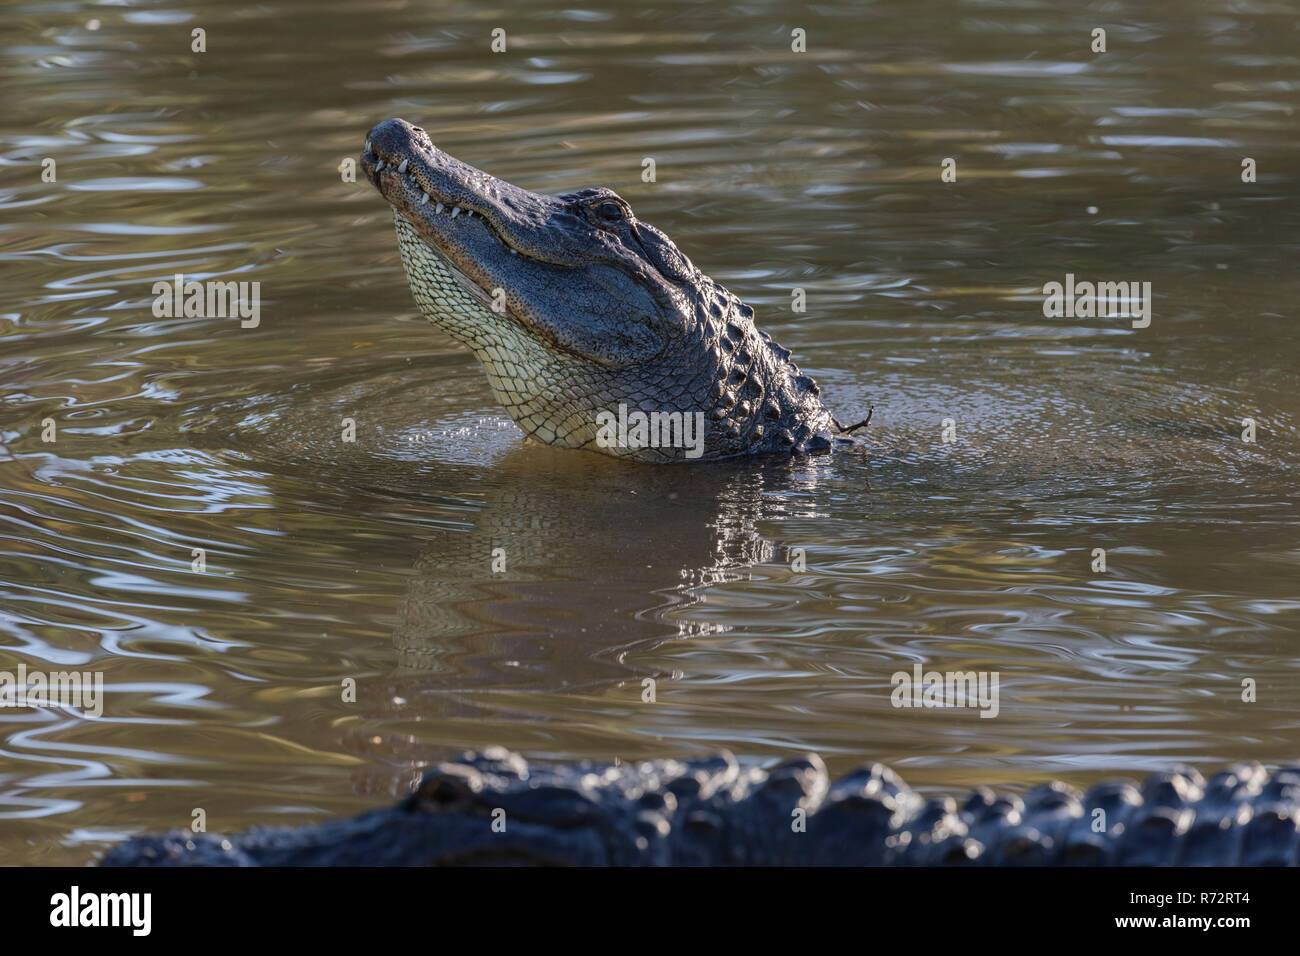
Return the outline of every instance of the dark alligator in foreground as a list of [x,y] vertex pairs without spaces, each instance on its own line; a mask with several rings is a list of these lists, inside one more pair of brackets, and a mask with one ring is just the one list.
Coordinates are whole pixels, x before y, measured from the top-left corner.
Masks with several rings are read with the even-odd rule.
[[532,767],[517,755],[496,749],[437,766],[398,806],[317,825],[255,829],[234,838],[179,830],[161,837],[136,837],[110,850],[101,865],[482,865],[515,864],[631,865],[762,865],[1067,864],[1152,865],[1297,865],[1300,861],[1300,767],[1267,772],[1258,765],[1236,765],[1206,781],[1195,771],[1151,774],[1140,788],[1124,783],[1101,784],[1081,795],[1059,782],[1037,787],[1023,797],[999,796],[983,787],[960,799],[920,797],[886,766],[872,765],[832,782],[815,756],[763,772],[725,757],[687,762],[669,760],[614,766]]
[[754,326],[752,309],[700,271],[662,232],[636,219],[626,201],[605,187],[552,197],[519,188],[461,162],[436,148],[422,129],[395,118],[372,128],[362,155],[363,170],[393,208],[401,254],[414,299],[427,318],[473,351],[485,369],[493,392],[520,428],[542,442],[650,462],[717,459],[758,452],[823,453],[860,425],[843,427],[820,401],[818,385],[790,361],[790,353]]

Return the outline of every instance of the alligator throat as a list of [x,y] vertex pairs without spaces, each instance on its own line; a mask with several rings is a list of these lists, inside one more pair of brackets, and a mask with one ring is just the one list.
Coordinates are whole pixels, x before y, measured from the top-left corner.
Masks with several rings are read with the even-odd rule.
[[371,129],[361,160],[367,176],[393,208],[400,253],[414,299],[426,318],[473,351],[485,370],[493,393],[521,430],[545,443],[647,462],[700,461],[757,453],[816,454],[831,450],[843,429],[821,402],[817,384],[790,361],[790,354],[753,325],[753,310],[703,273],[660,231],[636,219],[627,203],[609,188],[592,188],[553,198],[513,186],[437,150],[423,130],[395,118]]

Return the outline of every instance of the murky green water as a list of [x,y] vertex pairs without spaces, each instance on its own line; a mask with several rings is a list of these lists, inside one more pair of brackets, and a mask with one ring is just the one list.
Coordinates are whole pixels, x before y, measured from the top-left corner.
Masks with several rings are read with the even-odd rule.
[[[0,669],[103,673],[103,717],[64,707],[0,709],[0,860],[21,863],[82,863],[125,834],[188,824],[199,806],[213,831],[360,811],[407,789],[425,763],[462,748],[503,743],[537,759],[636,758],[727,749],[765,761],[818,749],[836,771],[879,758],[927,788],[1064,779],[1300,756],[1296,336],[1298,39],[1294,4],[1259,2],[1113,5],[1097,14],[1047,4],[928,3],[800,11],[782,3],[621,5],[590,11],[539,2],[509,13],[470,4],[8,4],[0,21],[4,106],[0,128]],[[845,420],[875,404],[869,455],[657,469],[528,444],[494,403],[476,362],[418,317],[403,278],[388,209],[368,184],[339,181],[372,123],[396,114],[421,125],[454,156],[543,192],[607,184],[755,309]],[[1000,713],[893,708],[891,675],[922,667],[999,673]],[[261,320],[154,317],[152,283],[175,275],[261,282]],[[1041,287],[1065,278],[1152,283],[1153,320],[1044,318]],[[792,28],[808,30],[808,52],[790,52]],[[1108,28],[1106,54],[1088,49],[1096,26]],[[193,28],[206,29],[207,53],[190,53]],[[495,27],[507,30],[507,53],[488,49]],[[793,287],[807,290],[807,312],[790,311]],[[657,160],[657,183],[641,182],[643,158]],[[341,419],[357,421],[357,441],[340,441]],[[1244,157],[1257,161],[1257,182],[1242,183]]]

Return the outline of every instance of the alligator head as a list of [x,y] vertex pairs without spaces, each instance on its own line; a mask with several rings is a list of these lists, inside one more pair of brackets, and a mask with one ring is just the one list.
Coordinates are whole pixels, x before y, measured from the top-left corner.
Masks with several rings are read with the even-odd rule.
[[625,200],[608,188],[591,188],[553,198],[519,188],[455,159],[434,146],[423,129],[393,118],[370,131],[361,159],[366,174],[393,208],[400,251],[414,299],[427,318],[473,351],[485,369],[494,394],[523,431],[545,443],[651,462],[724,458],[757,452],[820,453],[831,449],[834,435],[844,430],[820,401],[818,385],[789,360],[790,353],[754,326],[752,309],[696,268],[661,231],[638,220]]

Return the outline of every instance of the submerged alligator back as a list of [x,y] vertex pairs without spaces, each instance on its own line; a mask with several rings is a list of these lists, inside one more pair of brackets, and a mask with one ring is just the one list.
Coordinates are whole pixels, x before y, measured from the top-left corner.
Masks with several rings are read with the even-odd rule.
[[1022,797],[1000,796],[983,787],[961,798],[922,798],[885,765],[870,765],[833,782],[816,756],[763,771],[724,757],[693,761],[665,760],[614,766],[533,767],[517,754],[497,749],[436,766],[414,794],[394,807],[309,827],[256,829],[236,838],[177,831],[162,837],[136,837],[108,852],[105,866],[238,865],[470,865],[474,864],[671,865],[1284,865],[1300,865],[1300,767],[1268,773],[1257,764],[1233,766],[1207,781],[1194,771],[1152,774],[1142,785],[1104,783],[1082,794],[1058,782],[1037,787]]

